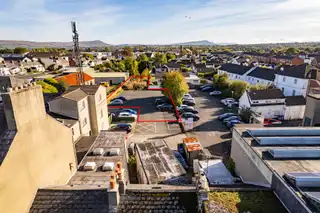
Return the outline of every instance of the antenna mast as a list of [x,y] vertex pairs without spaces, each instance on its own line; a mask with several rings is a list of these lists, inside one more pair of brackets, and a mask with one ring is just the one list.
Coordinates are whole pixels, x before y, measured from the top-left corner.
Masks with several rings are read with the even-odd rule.
[[76,28],[76,22],[72,21],[71,22],[72,31],[73,45],[73,57],[75,58],[78,69],[77,76],[77,81],[78,85],[82,85],[84,83],[84,79],[83,70],[82,66],[80,53],[79,40],[79,35]]

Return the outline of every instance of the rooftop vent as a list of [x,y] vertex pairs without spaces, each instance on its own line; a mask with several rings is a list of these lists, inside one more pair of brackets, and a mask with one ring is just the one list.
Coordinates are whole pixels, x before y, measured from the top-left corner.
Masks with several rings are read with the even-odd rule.
[[320,128],[312,128],[314,129],[306,128],[300,128],[286,129],[282,128],[272,129],[267,128],[263,129],[257,129],[247,130],[248,133],[253,136],[257,137],[261,136],[259,137],[265,136],[263,137],[278,136],[320,136]]
[[93,155],[103,155],[104,151],[104,149],[102,148],[96,148],[94,149],[93,150]]
[[278,145],[276,146],[283,145],[294,145],[298,146],[298,145],[302,146],[311,145],[320,145],[320,137],[259,137],[255,139],[259,145],[264,145],[262,146],[268,145],[266,146],[273,145]]
[[120,153],[120,149],[118,148],[111,148],[109,152],[109,156],[118,156]]
[[83,169],[86,171],[94,171],[96,167],[96,163],[94,162],[86,162]]
[[277,149],[270,149],[266,151],[275,159],[311,159],[320,158],[320,149],[288,149],[281,148]]
[[113,171],[114,167],[114,162],[105,162],[102,168],[103,171]]
[[316,172],[293,172],[291,173],[286,173],[285,176],[287,178],[294,184],[298,187],[320,187],[320,173]]

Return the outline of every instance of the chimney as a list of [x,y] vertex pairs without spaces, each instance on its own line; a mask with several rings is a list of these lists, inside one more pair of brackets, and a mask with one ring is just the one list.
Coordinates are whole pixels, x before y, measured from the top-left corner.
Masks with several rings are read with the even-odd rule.
[[7,121],[8,129],[11,130],[18,130],[24,126],[29,124],[32,122],[37,122],[38,119],[41,119],[46,116],[44,101],[41,86],[34,84],[22,84],[18,86],[11,88],[7,88],[7,92],[2,94],[2,98],[4,107],[5,116]]

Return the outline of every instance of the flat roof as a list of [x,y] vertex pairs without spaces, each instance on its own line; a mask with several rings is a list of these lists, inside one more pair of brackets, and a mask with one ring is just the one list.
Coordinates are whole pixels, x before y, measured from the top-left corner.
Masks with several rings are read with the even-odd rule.
[[[83,158],[81,162],[79,163],[78,170],[70,180],[68,183],[68,185],[78,186],[85,185],[93,187],[109,187],[109,180],[110,176],[114,171],[102,171],[101,168],[105,162],[114,162],[114,168],[116,167],[116,163],[120,161],[122,163],[122,167],[125,171],[124,176],[127,177],[126,162],[127,162],[126,157],[126,132],[111,132],[102,130],[97,137],[85,156]],[[95,162],[97,166],[94,171],[84,171],[83,168],[87,162]],[[119,155],[111,156],[107,155],[107,152],[112,148],[118,148],[120,151]],[[95,148],[103,148],[105,153],[102,155],[98,155],[94,156],[92,153]]]
[[163,182],[168,181],[172,179],[178,178],[179,176],[183,176],[187,173],[182,166],[168,146],[164,140],[149,140],[142,143],[136,143],[136,149],[140,159],[141,165],[145,173],[148,180],[149,184],[154,184]]
[[[319,149],[320,146],[300,145],[293,145],[295,146],[290,145],[286,146],[282,145],[281,146],[273,145],[261,146],[254,140],[256,139],[245,132],[248,130],[265,130],[269,131],[276,130],[282,130],[283,132],[288,131],[296,130],[296,132],[302,129],[314,131],[315,130],[320,130],[320,128],[312,127],[313,128],[307,127],[288,127],[282,128],[284,127],[272,128],[256,128],[249,125],[238,125],[234,130],[238,132],[242,137],[243,141],[246,142],[257,155],[270,169],[275,171],[281,176],[288,172],[320,172],[320,159],[316,160],[304,159],[283,159],[275,160],[264,153],[268,150],[278,148],[291,150],[295,148],[310,148]],[[278,141],[282,138],[288,138],[288,135],[282,136],[278,136],[270,135],[268,136],[258,136],[261,138],[276,137]],[[303,136],[298,136],[303,138]],[[316,134],[312,136],[317,136]],[[310,136],[305,136],[306,138]]]

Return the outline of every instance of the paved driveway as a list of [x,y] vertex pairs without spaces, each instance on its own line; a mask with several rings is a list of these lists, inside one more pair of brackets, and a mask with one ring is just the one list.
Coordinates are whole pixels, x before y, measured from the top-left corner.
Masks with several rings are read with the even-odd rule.
[[230,147],[231,133],[222,122],[217,119],[220,114],[224,112],[223,105],[220,104],[220,99],[216,97],[211,96],[207,93],[196,90],[191,90],[189,93],[195,98],[196,104],[195,108],[199,111],[200,120],[194,124],[194,129],[186,134],[189,136],[195,136],[199,139],[201,143],[204,148],[208,148],[211,154],[218,155],[224,155],[229,151]]

